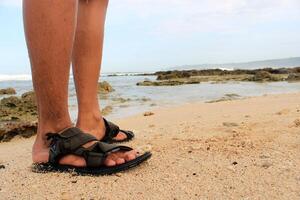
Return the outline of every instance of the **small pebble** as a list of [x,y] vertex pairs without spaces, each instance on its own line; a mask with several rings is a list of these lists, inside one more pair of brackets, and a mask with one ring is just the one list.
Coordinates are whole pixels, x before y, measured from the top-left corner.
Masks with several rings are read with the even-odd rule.
[[0,165],[0,169],[5,169],[5,165]]
[[236,165],[239,164],[235,161],[231,163],[234,165]]
[[150,116],[155,114],[152,112],[146,112],[142,115],[146,116]]

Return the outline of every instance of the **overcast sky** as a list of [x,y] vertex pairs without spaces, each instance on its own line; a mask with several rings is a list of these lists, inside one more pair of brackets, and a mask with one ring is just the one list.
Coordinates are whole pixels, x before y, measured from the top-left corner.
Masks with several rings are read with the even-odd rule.
[[[106,26],[106,33],[103,66],[103,71],[151,71],[168,67],[207,63],[215,63],[234,62],[258,60],[299,56],[300,48],[300,0],[294,0],[111,0],[110,2]],[[22,20],[21,0],[0,0],[0,74],[19,74],[30,73],[28,57],[24,39]]]

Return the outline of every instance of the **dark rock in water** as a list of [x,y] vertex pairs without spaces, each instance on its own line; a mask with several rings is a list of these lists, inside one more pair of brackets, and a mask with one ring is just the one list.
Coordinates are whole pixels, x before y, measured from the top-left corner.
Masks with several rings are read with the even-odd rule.
[[0,95],[11,95],[16,94],[16,92],[14,88],[6,88],[4,89],[0,89]]
[[289,76],[287,77],[287,81],[291,81],[289,82],[296,81],[300,81],[300,73],[293,73],[289,74]]
[[13,96],[1,99],[0,104],[0,141],[8,141],[14,137],[14,136],[19,135],[23,137],[29,137],[36,133],[37,125],[37,107],[34,92],[26,92],[21,97]]
[[98,84],[98,93],[106,94],[107,93],[113,92],[114,90],[110,84],[106,81],[104,81],[99,83]]
[[157,79],[158,80],[167,80],[171,79],[186,78],[190,78],[191,74],[187,71],[180,71],[174,70],[176,71],[168,71],[162,74],[158,74]]

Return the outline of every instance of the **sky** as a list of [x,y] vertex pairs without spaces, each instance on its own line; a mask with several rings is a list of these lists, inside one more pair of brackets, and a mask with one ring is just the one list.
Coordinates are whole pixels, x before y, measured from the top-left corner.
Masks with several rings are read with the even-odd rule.
[[[103,61],[103,72],[132,71],[153,71],[176,66],[212,63],[240,62],[300,56],[300,0],[295,0],[110,0],[107,16]],[[0,0],[0,74],[30,74],[30,67],[23,30],[22,17],[22,0]]]

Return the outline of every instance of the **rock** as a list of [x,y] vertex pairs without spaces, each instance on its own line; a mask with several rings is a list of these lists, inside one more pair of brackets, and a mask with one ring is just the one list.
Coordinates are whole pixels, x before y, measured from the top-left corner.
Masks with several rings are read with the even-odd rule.
[[21,104],[21,99],[15,96],[11,96],[6,98],[1,99],[0,104],[0,105],[5,106],[11,108],[12,108],[16,107]]
[[152,112],[146,112],[142,115],[146,116],[150,116],[155,114]]
[[37,123],[37,107],[34,92],[28,92],[19,97],[15,96],[11,96],[6,98],[3,98],[0,102],[0,141],[8,141],[15,136],[19,135],[22,137],[30,137],[36,133]]
[[5,165],[0,165],[0,169],[5,169]]
[[101,110],[102,115],[107,115],[111,113],[113,109],[113,107],[111,106],[107,106]]
[[230,127],[234,127],[239,126],[237,123],[231,122],[223,122],[223,126]]
[[190,78],[191,74],[187,71],[180,71],[174,70],[176,71],[168,71],[164,73],[160,74],[157,76],[157,80],[167,80],[171,79],[186,78]]
[[290,74],[289,74],[286,80],[290,82],[296,81],[300,81],[300,73],[292,73]]
[[16,92],[14,88],[6,88],[4,89],[0,89],[0,95],[11,95],[16,94]]
[[124,103],[132,100],[129,98],[124,98],[120,97],[118,98],[113,98],[112,100],[117,102],[120,103]]
[[14,122],[10,121],[12,122],[0,122],[0,141],[2,142],[6,142],[11,140],[11,139],[17,135],[23,137],[27,138],[33,136],[31,135],[35,135],[37,130],[37,122],[26,122],[22,121],[18,122]]
[[112,87],[107,81],[103,81],[103,82],[98,83],[98,93],[105,94],[115,91],[114,90]]
[[262,82],[269,81],[282,81],[286,80],[282,77],[279,77],[274,75],[267,71],[262,70],[258,71],[254,74],[255,75],[246,79],[248,81]]

